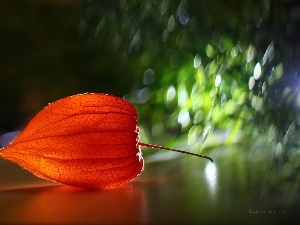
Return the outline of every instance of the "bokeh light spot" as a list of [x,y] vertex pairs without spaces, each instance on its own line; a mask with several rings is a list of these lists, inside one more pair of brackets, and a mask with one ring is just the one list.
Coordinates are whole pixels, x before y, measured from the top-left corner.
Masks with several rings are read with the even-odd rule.
[[255,85],[255,80],[253,76],[252,75],[249,79],[248,86],[250,91],[251,90],[252,90]]
[[172,32],[174,30],[175,24],[175,19],[173,15],[171,15],[168,21],[167,28],[168,32]]
[[261,74],[261,68],[260,63],[257,63],[255,66],[253,76],[255,80],[258,80]]
[[198,54],[196,54],[194,58],[194,68],[198,68],[201,64],[201,60],[202,62],[200,55]]
[[215,86],[218,87],[221,83],[222,80],[220,75],[218,74],[215,79]]
[[150,68],[149,68],[145,70],[143,78],[143,83],[144,85],[148,85],[153,83],[155,79],[155,75],[154,71]]
[[170,85],[167,91],[166,97],[166,101],[169,102],[170,102],[174,100],[176,96],[176,90],[172,84],[171,87]]
[[248,49],[246,59],[247,57],[247,63],[248,63],[253,60],[253,59],[255,55],[255,51],[256,53],[255,46],[254,48],[251,44],[250,47]]
[[182,109],[179,114],[178,117],[178,123],[181,124],[182,128],[184,128],[188,126],[190,122],[190,115],[187,109]]

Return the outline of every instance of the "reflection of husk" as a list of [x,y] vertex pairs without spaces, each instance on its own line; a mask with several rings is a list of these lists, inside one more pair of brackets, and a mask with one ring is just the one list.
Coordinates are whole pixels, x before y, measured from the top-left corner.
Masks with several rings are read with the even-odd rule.
[[146,199],[142,190],[138,187],[131,185],[126,185],[115,188],[102,190],[77,188],[69,186],[62,186],[51,186],[9,191],[6,192],[6,195],[20,195],[22,199],[16,207],[12,205],[8,205],[9,209],[6,214],[1,220],[2,222],[23,223],[29,224],[36,223],[43,224],[47,223],[52,224],[73,224],[77,223],[84,224],[92,223],[103,224],[138,224],[145,223],[146,207]]

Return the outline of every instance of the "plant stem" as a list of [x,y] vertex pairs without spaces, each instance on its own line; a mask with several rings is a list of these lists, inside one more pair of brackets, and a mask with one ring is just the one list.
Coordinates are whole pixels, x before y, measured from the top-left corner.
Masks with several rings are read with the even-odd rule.
[[189,152],[181,150],[170,148],[165,147],[151,144],[144,143],[142,142],[138,142],[138,145],[141,146],[148,147],[156,149],[160,149],[173,151],[177,152],[191,155],[204,158],[209,159],[212,163],[213,161],[213,159],[207,156],[202,155],[193,153],[191,152]]

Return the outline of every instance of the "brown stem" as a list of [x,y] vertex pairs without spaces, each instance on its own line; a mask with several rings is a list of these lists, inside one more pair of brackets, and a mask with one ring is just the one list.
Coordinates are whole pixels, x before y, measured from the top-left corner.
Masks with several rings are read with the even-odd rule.
[[204,158],[209,159],[212,163],[213,161],[213,159],[207,156],[202,155],[200,154],[196,154],[194,153],[181,150],[170,148],[165,147],[151,144],[144,143],[142,142],[138,142],[138,144],[139,146],[148,147],[156,149],[168,150],[177,152],[191,155]]

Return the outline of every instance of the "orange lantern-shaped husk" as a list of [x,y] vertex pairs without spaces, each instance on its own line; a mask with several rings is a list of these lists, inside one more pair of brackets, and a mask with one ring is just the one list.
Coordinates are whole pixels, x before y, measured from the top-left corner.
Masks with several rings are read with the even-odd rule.
[[100,188],[114,186],[124,183],[133,179],[142,171],[144,162],[141,154],[140,147],[137,145],[139,137],[138,129],[136,125],[138,116],[137,112],[133,105],[123,99],[113,96],[105,94],[84,94],[68,97],[57,101],[49,105],[45,108],[32,119],[20,135],[8,146],[3,150],[1,156],[9,160],[17,163],[36,175],[42,178],[55,181],[74,186],[89,188]]
[[209,157],[174,149],[139,142],[139,130],[137,126],[137,121],[138,115],[134,106],[126,100],[115,96],[104,94],[90,94],[86,93],[67,97],[50,104],[37,114],[29,123],[17,138],[0,152],[0,157],[7,159],[16,163],[38,176],[42,178],[63,183],[69,185],[87,188],[103,188],[115,186],[128,182],[140,174],[143,169],[144,163],[141,152],[140,146],[176,151],[206,158],[212,161]]

